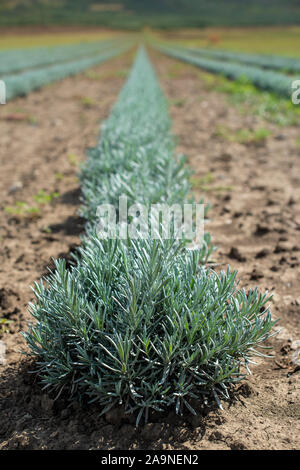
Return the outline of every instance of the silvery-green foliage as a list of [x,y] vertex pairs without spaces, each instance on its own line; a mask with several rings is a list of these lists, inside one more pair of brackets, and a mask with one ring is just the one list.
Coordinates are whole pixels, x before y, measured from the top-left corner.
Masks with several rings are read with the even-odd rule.
[[16,74],[1,77],[6,86],[6,101],[9,101],[18,96],[23,96],[28,94],[32,91],[40,88],[48,84],[79,73],[91,67],[101,63],[127,50],[132,46],[132,42],[126,42],[121,45],[114,45],[108,48],[106,46],[102,52],[100,47],[99,52],[89,57],[69,62],[33,69]]
[[36,301],[29,306],[35,322],[30,327],[25,336],[32,354],[36,356],[39,376],[46,389],[68,393],[70,397],[98,403],[103,413],[116,404],[123,404],[127,413],[136,413],[138,423],[143,415],[147,418],[150,409],[160,411],[172,406],[179,413],[186,409],[192,412],[191,399],[201,399],[210,394],[218,401],[220,397],[227,397],[230,386],[244,378],[243,365],[247,368],[252,356],[260,353],[255,350],[269,337],[273,324],[267,305],[269,297],[254,290],[238,290],[235,280],[236,275],[228,270],[219,274],[202,266],[210,248],[206,243],[201,249],[188,250],[186,240],[167,239],[103,240],[97,236],[95,210],[97,204],[109,201],[115,205],[124,189],[123,177],[126,176],[128,194],[149,204],[153,201],[174,201],[183,203],[189,192],[188,174],[182,163],[173,158],[174,145],[172,141],[166,104],[152,68],[143,49],[139,53],[130,76],[110,117],[105,124],[99,146],[91,152],[82,172],[82,184],[85,200],[83,211],[88,217],[86,236],[71,268],[67,269],[64,259],[56,261],[56,270],[46,279],[35,284]]
[[259,88],[273,92],[286,97],[291,97],[292,84],[295,79],[282,73],[264,70],[255,66],[245,65],[217,60],[210,59],[199,57],[185,49],[173,47],[168,47],[157,45],[157,49],[166,54],[173,57],[194,65],[200,67],[213,73],[219,73],[230,79],[238,79],[242,77],[246,77],[251,82]]
[[[97,147],[88,151],[88,158],[81,171],[82,190],[84,197],[84,205],[82,209],[82,214],[90,223],[92,227],[96,221],[97,208],[102,204],[111,204],[117,208],[120,196],[126,196],[128,200],[128,206],[138,203],[148,206],[152,204],[163,203],[170,205],[180,203],[192,202],[189,179],[190,173],[183,156],[174,157],[175,149],[175,143],[170,131],[171,124],[168,113],[167,103],[160,88],[153,70],[144,53],[141,52],[127,82],[122,91],[119,98],[108,119],[102,126],[101,139]],[[204,262],[211,252],[210,236],[206,233],[205,240],[208,248],[205,254]]]
[[36,302],[30,308],[36,323],[25,336],[33,354],[38,356],[39,375],[45,386],[58,392],[62,389],[77,397],[84,397],[97,402],[106,410],[115,404],[123,404],[128,413],[137,411],[139,417],[150,410],[164,410],[171,405],[180,413],[185,406],[192,412],[188,399],[210,395],[227,397],[228,387],[245,377],[240,368],[243,364],[247,366],[258,345],[268,337],[273,324],[269,313],[265,306],[269,299],[267,295],[259,295],[256,289],[248,292],[236,290],[235,273],[222,272],[218,275],[212,270],[201,267],[199,251],[184,250],[182,245],[170,240],[105,241],[93,236],[85,240],[77,264],[68,271],[63,260],[56,262],[56,272],[50,276],[45,286],[42,281],[35,286]]
[[7,74],[11,74],[34,68],[57,64],[61,62],[69,62],[82,57],[87,57],[98,54],[107,48],[115,47],[120,44],[120,38],[117,39],[93,42],[89,43],[82,43],[76,44],[45,47],[38,47],[22,49],[13,49],[0,51],[0,75]]
[[163,95],[152,68],[145,55],[141,52],[127,82],[122,91],[118,101],[114,107],[109,118],[102,126],[101,139],[97,147],[88,151],[88,158],[81,171],[81,179],[84,198],[84,206],[81,214],[91,222],[95,222],[97,208],[100,204],[109,203],[117,207],[121,195],[127,196],[129,205],[139,202],[148,206],[155,203],[182,204],[190,200],[191,187],[189,182],[190,170],[185,164],[186,160],[182,155],[174,158],[175,144],[170,132],[171,123],[169,118],[166,100]]
[[187,52],[215,59],[237,62],[249,65],[252,65],[268,69],[279,70],[284,70],[296,73],[300,71],[300,58],[295,58],[272,55],[242,53],[226,50],[221,50],[206,48],[177,48],[180,49],[184,52]]

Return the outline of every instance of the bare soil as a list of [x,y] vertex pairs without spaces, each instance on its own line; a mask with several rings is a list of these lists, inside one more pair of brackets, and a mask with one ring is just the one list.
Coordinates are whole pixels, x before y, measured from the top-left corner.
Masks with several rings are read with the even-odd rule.
[[[28,286],[40,278],[51,263],[51,257],[66,257],[79,243],[84,224],[78,215],[80,196],[76,162],[84,159],[85,149],[97,143],[100,121],[107,117],[121,87],[132,59],[129,55],[115,59],[93,70],[94,74],[83,74],[52,85],[0,108],[0,159],[1,165],[0,198],[0,316],[12,321],[0,340],[6,348],[5,365],[0,352],[0,449],[298,449],[300,444],[299,367],[300,311],[299,279],[300,275],[300,149],[296,142],[299,132],[298,127],[280,128],[260,121],[251,114],[240,114],[223,95],[206,90],[198,70],[186,65],[177,66],[175,61],[152,53],[152,58],[165,92],[169,99],[175,134],[178,138],[178,151],[187,154],[195,172],[194,187],[196,196],[203,196],[212,206],[207,226],[218,249],[214,255],[215,270],[230,267],[239,271],[240,285],[246,288],[256,286],[273,292],[272,313],[280,322],[281,332],[270,343],[274,349],[274,357],[270,359],[260,358],[252,368],[253,374],[238,387],[231,403],[223,403],[224,412],[213,406],[201,408],[198,416],[177,417],[173,412],[162,415],[152,415],[149,423],[136,430],[133,418],[124,418],[118,409],[100,417],[96,406],[69,405],[62,397],[56,400],[44,393],[29,370],[34,367],[30,360],[18,352],[26,347],[21,334],[30,318],[26,306],[33,296]],[[265,141],[248,143],[232,142],[217,132],[220,124],[230,130],[268,128],[273,132]],[[38,216],[9,214],[6,208],[20,201],[36,206],[35,195],[42,190],[48,193],[58,192],[61,196],[41,206]]]

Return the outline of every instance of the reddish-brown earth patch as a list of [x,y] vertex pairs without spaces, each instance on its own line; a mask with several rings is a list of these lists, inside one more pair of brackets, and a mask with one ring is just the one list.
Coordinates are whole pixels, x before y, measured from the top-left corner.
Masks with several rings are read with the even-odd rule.
[[[295,141],[299,134],[299,128],[281,128],[261,122],[250,114],[242,116],[222,95],[206,90],[197,69],[185,65],[174,71],[174,61],[152,53],[152,58],[170,105],[179,152],[187,154],[196,174],[194,181],[196,195],[204,195],[211,203],[210,222],[206,225],[219,249],[214,255],[216,270],[230,265],[231,269],[238,269],[241,286],[246,288],[257,285],[274,293],[272,311],[275,317],[280,317],[281,333],[270,342],[276,351],[273,359],[259,358],[251,376],[240,385],[233,401],[223,404],[224,412],[213,407],[200,410],[199,417],[188,416],[178,417],[172,412],[161,416],[152,416],[149,423],[136,430],[133,418],[123,419],[118,410],[100,418],[98,407],[86,406],[82,410],[76,402],[70,406],[61,398],[55,401],[44,393],[28,370],[33,368],[30,361],[18,353],[25,346],[20,331],[24,330],[29,319],[27,304],[32,297],[29,286],[43,274],[52,257],[67,256],[79,242],[83,224],[78,215],[80,191],[76,175],[78,170],[70,153],[82,161],[86,147],[96,145],[100,121],[107,116],[124,80],[124,72],[130,65],[130,56],[118,58],[95,69],[95,76],[85,74],[65,80],[0,108],[1,213],[0,224],[0,316],[13,321],[1,339],[6,345],[6,365],[0,365],[0,449],[299,449],[299,375],[293,341],[300,339],[299,247],[300,225],[300,151]],[[40,218],[21,218],[8,214],[4,209],[20,200],[35,206],[34,196],[41,190],[61,193],[60,197],[41,207]],[[268,127],[273,133],[265,142],[258,144],[233,143],[215,134],[219,124],[232,130]],[[4,118],[17,113],[27,115],[28,119],[17,121]]]

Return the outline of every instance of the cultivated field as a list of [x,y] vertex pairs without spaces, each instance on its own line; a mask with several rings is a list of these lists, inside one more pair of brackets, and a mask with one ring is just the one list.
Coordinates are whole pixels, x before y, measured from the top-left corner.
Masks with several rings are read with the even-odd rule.
[[[246,29],[181,30],[170,33],[147,32],[140,36],[104,31],[87,34],[83,31],[7,35],[0,38],[0,78],[8,82],[7,105],[0,105],[0,328],[0,449],[298,449],[299,443],[300,298],[299,293],[300,267],[299,235],[300,225],[300,105],[291,104],[291,82],[300,75],[296,59],[288,63],[286,57],[300,57],[294,38],[299,38],[300,28]],[[98,242],[94,232],[96,209],[103,202],[114,204],[124,192],[132,202],[165,202],[182,204],[191,196],[210,205],[205,224],[206,244],[198,253],[172,243],[130,242]],[[245,366],[259,340],[266,349],[249,364],[252,374],[248,375]],[[37,302],[29,286],[43,277],[48,281],[48,292],[36,286]],[[237,269],[238,291],[234,289],[226,272],[228,264],[231,272]],[[252,289],[257,286],[259,292],[273,294],[266,304]],[[211,51],[226,49],[229,56],[212,57]],[[83,246],[74,268],[72,255]],[[24,338],[29,322],[38,324]],[[47,46],[47,55],[31,48]],[[275,62],[268,57],[254,54],[276,54]],[[269,307],[274,320],[281,319],[274,326],[268,314]],[[34,301],[33,314],[28,311],[28,303]],[[20,355],[20,351],[32,352],[30,356]],[[43,390],[41,382],[51,386]],[[70,384],[74,395],[70,401]],[[186,161],[176,157],[185,154]]]
[[288,27],[279,26],[266,28],[259,27],[237,28],[207,28],[200,30],[185,29],[162,33],[158,33],[162,39],[169,39],[187,46],[220,48],[248,53],[275,54],[286,56],[299,57],[300,55],[299,45],[300,41],[300,26]]

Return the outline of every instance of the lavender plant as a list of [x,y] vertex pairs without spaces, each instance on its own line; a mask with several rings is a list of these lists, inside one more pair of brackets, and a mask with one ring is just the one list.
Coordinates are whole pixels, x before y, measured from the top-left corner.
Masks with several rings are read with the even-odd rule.
[[241,365],[248,366],[257,346],[268,338],[273,323],[266,304],[269,299],[267,295],[259,295],[257,290],[247,292],[236,289],[235,274],[228,271],[218,274],[200,266],[200,252],[187,250],[173,240],[136,240],[125,243],[119,240],[104,241],[92,236],[84,242],[77,265],[68,271],[63,260],[56,261],[56,271],[44,285],[41,281],[35,288],[37,302],[30,307],[36,323],[25,336],[29,346],[38,359],[39,374],[45,387],[60,391],[64,389],[74,397],[85,397],[102,405],[104,413],[114,405],[123,404],[127,413],[137,412],[137,421],[151,410],[162,411],[171,406],[179,413],[185,408],[195,413],[189,401],[212,394],[215,398],[228,397],[228,387],[244,378]]
[[254,54],[244,53],[220,49],[183,47],[177,46],[184,52],[188,52],[200,56],[224,61],[235,62],[267,69],[290,72],[295,74],[300,71],[300,62],[299,58],[262,54]]
[[23,96],[28,94],[32,91],[40,88],[48,84],[79,73],[91,67],[99,64],[127,50],[133,45],[133,41],[126,41],[122,44],[112,43],[111,47],[104,47],[102,51],[100,47],[98,54],[94,53],[83,58],[79,58],[65,63],[58,63],[54,65],[41,67],[41,68],[27,70],[14,74],[1,77],[6,85],[6,101],[10,101],[18,96]]
[[234,80],[243,78],[244,77],[259,88],[270,91],[285,97],[290,97],[292,90],[292,84],[295,79],[283,73],[265,70],[258,67],[226,61],[198,56],[187,49],[159,45],[155,44],[155,47],[164,53],[170,56],[184,61],[191,64],[202,68],[213,73],[217,73]]
[[82,186],[85,197],[83,211],[87,218],[86,236],[71,268],[67,268],[64,260],[56,260],[56,270],[47,278],[35,284],[36,301],[29,306],[35,321],[24,334],[32,355],[37,357],[38,374],[45,387],[59,393],[64,390],[70,397],[98,403],[103,413],[115,405],[122,404],[126,413],[136,413],[137,424],[143,416],[147,419],[150,410],[161,411],[173,406],[178,414],[186,410],[195,413],[191,402],[211,395],[219,402],[221,397],[228,397],[229,387],[243,378],[253,355],[260,354],[257,348],[270,336],[273,323],[268,306],[269,296],[260,294],[256,289],[246,292],[237,288],[236,275],[228,270],[219,274],[203,266],[209,248],[188,250],[187,240],[167,239],[102,239],[97,235],[95,209],[102,201],[116,203],[118,197],[125,189],[132,198],[139,198],[149,204],[153,201],[183,201],[189,194],[188,174],[181,161],[177,161],[173,156],[174,144],[169,130],[170,124],[165,101],[145,52],[140,50],[128,81],[104,128],[98,147],[90,153],[81,175]]
[[59,63],[65,63],[76,60],[80,58],[86,58],[93,55],[96,55],[107,49],[120,45],[120,37],[115,39],[105,40],[95,42],[67,45],[63,45],[48,47],[37,47],[21,49],[6,50],[0,51],[0,75],[9,75],[22,72],[26,70],[48,66],[55,65]]

